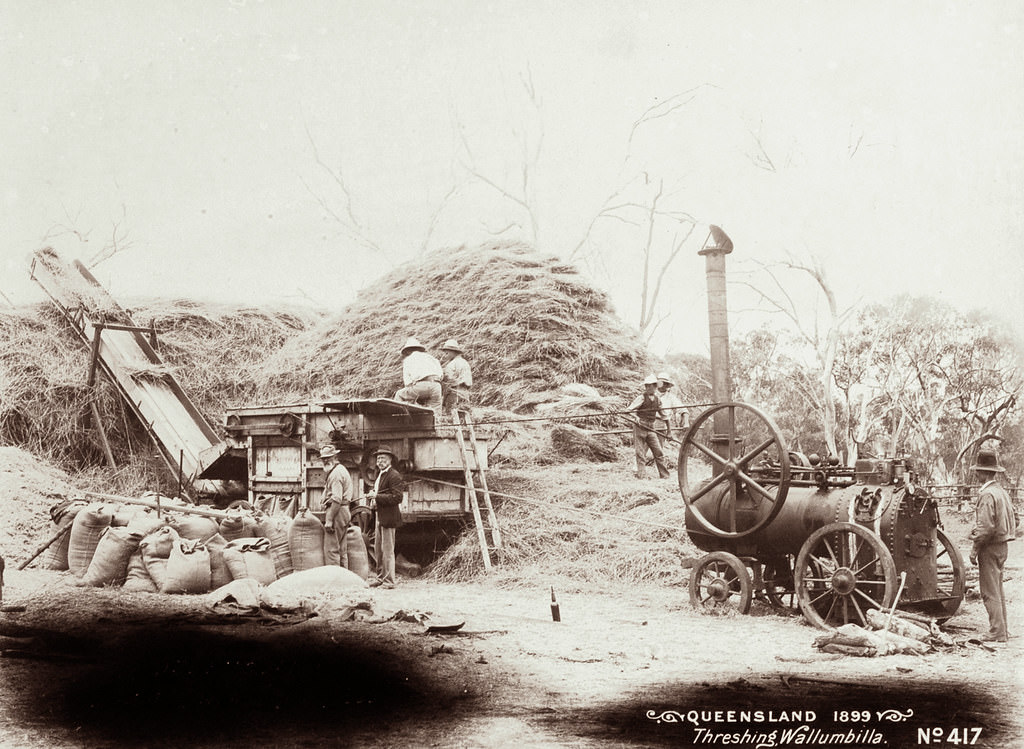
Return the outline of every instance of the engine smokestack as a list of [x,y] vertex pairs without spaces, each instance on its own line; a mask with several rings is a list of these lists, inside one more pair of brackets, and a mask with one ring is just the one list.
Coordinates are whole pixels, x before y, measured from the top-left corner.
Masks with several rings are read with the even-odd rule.
[[705,257],[708,300],[708,312],[710,339],[710,355],[712,375],[712,395],[715,403],[731,402],[732,398],[730,368],[726,285],[725,256],[733,251],[733,243],[723,230],[717,226],[711,225],[708,237],[699,253]]

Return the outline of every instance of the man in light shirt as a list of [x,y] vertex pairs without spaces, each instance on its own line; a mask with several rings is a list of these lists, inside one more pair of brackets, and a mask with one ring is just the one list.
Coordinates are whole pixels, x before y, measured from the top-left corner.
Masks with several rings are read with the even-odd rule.
[[987,641],[1006,642],[1008,638],[1005,595],[1003,587],[1003,570],[1008,554],[1008,542],[1015,538],[1016,520],[1012,503],[1008,493],[997,481],[998,476],[1006,470],[999,464],[995,449],[984,447],[978,451],[975,465],[970,466],[979,480],[983,482],[978,495],[975,526],[970,533],[972,544],[969,561],[978,567],[979,587],[982,600],[988,615],[990,631],[980,639]]
[[458,343],[455,339],[449,339],[441,348],[443,367],[442,391],[443,395],[443,410],[446,414],[457,408],[461,410],[468,410],[472,377],[470,365],[463,356],[463,352]]
[[404,386],[395,393],[395,399],[407,403],[421,405],[438,411],[442,406],[441,387],[443,372],[440,362],[434,357],[426,353],[426,349],[414,337],[410,337],[402,349],[403,382]]

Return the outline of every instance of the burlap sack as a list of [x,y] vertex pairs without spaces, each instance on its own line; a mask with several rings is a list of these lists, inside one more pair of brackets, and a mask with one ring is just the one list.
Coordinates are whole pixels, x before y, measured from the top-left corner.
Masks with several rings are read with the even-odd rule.
[[128,562],[125,581],[122,588],[127,591],[138,592],[150,592],[154,593],[158,592],[158,588],[149,574],[142,557],[141,551],[137,551],[131,555]]
[[179,517],[172,517],[170,523],[175,529],[181,539],[201,540],[210,537],[214,534],[219,532],[218,522],[214,519],[197,515],[173,513]]
[[366,547],[361,530],[356,526],[349,526],[345,533],[344,540],[346,552],[347,568],[364,580],[368,578],[370,573],[369,560]]
[[163,593],[197,594],[209,592],[211,578],[209,550],[197,540],[181,539],[174,543],[167,563],[165,580],[159,591]]
[[228,543],[219,533],[212,536],[204,541],[210,555],[211,587],[214,590],[228,583],[233,579],[229,568],[224,557],[224,551]]
[[289,531],[292,521],[290,517],[276,515],[260,517],[257,536],[268,538],[271,544],[271,554],[274,562],[277,578],[285,577],[293,572],[289,540]]
[[162,589],[166,579],[167,561],[174,545],[180,538],[172,526],[164,526],[164,527],[142,539],[140,543],[140,550],[146,570],[158,589]]
[[270,539],[252,537],[232,540],[228,543],[223,552],[224,559],[231,573],[232,579],[253,579],[261,584],[268,585],[276,580],[276,573],[270,549]]
[[[68,558],[70,543],[70,530],[48,547],[40,559],[40,564],[44,569],[59,570],[69,570]],[[56,508],[51,508],[51,518],[55,519],[54,533],[60,530],[71,526],[76,515],[88,504],[84,502],[73,501],[64,503],[55,513]]]
[[101,535],[110,524],[112,517],[112,509],[102,504],[91,504],[78,512],[73,520],[68,553],[68,562],[70,571],[78,577],[82,577],[88,569]]
[[100,538],[89,566],[82,580],[83,585],[96,587],[107,585],[120,585],[124,583],[129,559],[139,546],[141,536],[125,527],[108,526]]
[[323,566],[325,563],[323,545],[324,530],[322,522],[314,515],[307,510],[303,510],[293,520],[289,530],[289,546],[293,570],[298,571]]

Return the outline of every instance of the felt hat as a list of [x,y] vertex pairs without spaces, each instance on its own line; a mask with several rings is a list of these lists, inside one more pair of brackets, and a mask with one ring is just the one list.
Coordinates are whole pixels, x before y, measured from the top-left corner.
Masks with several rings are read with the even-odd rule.
[[403,354],[408,351],[413,350],[426,351],[425,347],[421,344],[418,341],[415,337],[410,337],[403,346],[401,350]]
[[652,374],[647,376],[643,382],[644,385],[654,384],[658,384],[659,378]]
[[992,448],[980,448],[976,457],[976,463],[969,468],[972,470],[979,470],[997,472],[1005,472],[1005,469],[999,463],[996,451]]
[[381,454],[385,454],[390,456],[393,460],[398,459],[396,455],[390,447],[386,446],[379,446],[374,452],[374,457]]
[[340,451],[332,445],[323,445],[320,450],[320,455],[321,459],[327,459],[332,458],[340,454]]
[[668,374],[664,372],[662,372],[657,375],[659,381],[666,383],[670,386],[675,386]]
[[463,353],[463,351],[456,340],[454,338],[450,338],[441,346],[440,350],[445,351],[452,351],[458,353]]

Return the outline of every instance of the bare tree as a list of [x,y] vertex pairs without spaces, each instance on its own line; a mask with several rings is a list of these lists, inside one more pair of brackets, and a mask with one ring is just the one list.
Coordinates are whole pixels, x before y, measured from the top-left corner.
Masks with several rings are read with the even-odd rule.
[[[133,247],[134,243],[126,226],[127,216],[127,206],[122,202],[120,218],[111,221],[111,230],[109,236],[100,248],[91,255],[86,263],[87,268],[92,269],[118,254],[128,251]],[[73,218],[66,206],[62,206],[64,213],[64,221],[54,223],[44,234],[41,240],[44,244],[53,239],[63,236],[72,236],[84,245],[90,243],[90,235],[94,232],[92,228],[84,229],[79,226],[81,210]]]
[[[774,264],[758,263],[770,283],[768,290],[752,282],[740,282],[753,291],[769,311],[783,316],[788,320],[796,334],[815,354],[818,372],[818,401],[827,448],[834,456],[839,454],[836,441],[837,421],[833,383],[837,352],[843,325],[853,311],[853,306],[840,310],[835,294],[826,277],[825,268],[813,257],[808,263],[792,259]],[[797,300],[776,272],[777,267],[809,277],[815,288],[815,302],[808,313],[808,307]],[[824,301],[827,316],[823,324],[819,319],[818,310],[820,300]]]
[[517,140],[518,155],[511,174],[496,175],[483,166],[472,144],[464,124],[458,116],[454,115],[454,125],[458,138],[458,163],[466,173],[470,182],[479,183],[495,193],[503,200],[511,204],[519,215],[517,219],[503,222],[500,228],[488,230],[493,234],[500,235],[519,227],[535,247],[539,246],[540,234],[539,212],[535,190],[535,174],[542,150],[544,139],[542,104],[532,79],[532,73],[529,69],[518,78],[531,116],[523,119],[520,124],[513,126],[512,134]]

